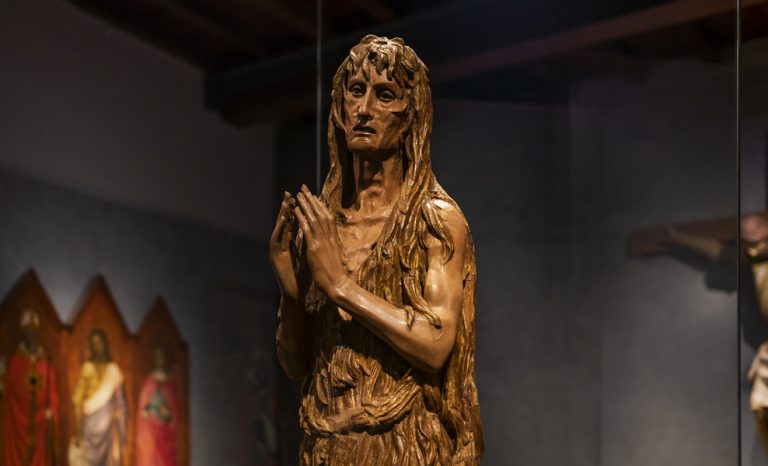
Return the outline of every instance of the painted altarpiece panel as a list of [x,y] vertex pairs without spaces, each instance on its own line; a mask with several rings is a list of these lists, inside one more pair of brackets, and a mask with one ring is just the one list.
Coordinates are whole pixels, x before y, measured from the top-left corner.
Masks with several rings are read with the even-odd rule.
[[137,384],[134,397],[138,402],[135,417],[136,437],[136,466],[189,466],[189,436],[188,349],[163,298],[157,298],[139,330],[137,336],[136,364]]
[[[2,375],[3,391],[0,406],[0,429],[4,430],[0,438],[0,463],[7,465],[47,464],[55,458],[56,464],[62,464],[70,435],[67,401],[70,397],[63,361],[63,336],[66,331],[39,279],[34,271],[28,271],[17,283],[0,305],[0,369]],[[33,354],[25,350],[21,329],[22,320],[31,319],[30,311],[34,313],[39,324],[37,336],[39,349],[34,355],[38,367],[33,371],[28,361]],[[42,423],[34,428],[28,425],[29,415],[19,417],[20,412],[34,410],[39,417],[44,412]],[[5,444],[5,439],[12,437],[18,439],[15,446]],[[17,431],[23,424],[28,430],[25,436],[19,436]],[[26,407],[19,409],[19,396],[25,399],[20,402]],[[26,397],[33,391],[37,393],[36,397]],[[30,408],[33,399],[36,406]],[[19,442],[26,444],[20,447]],[[18,366],[19,361],[24,367]]]
[[[70,446],[69,460],[70,466],[78,466],[79,458],[106,455],[110,455],[110,466],[119,458],[118,465],[133,465],[133,446],[134,430],[133,417],[135,402],[133,396],[136,387],[134,357],[136,341],[129,331],[103,277],[97,277],[90,286],[75,318],[66,339],[65,348],[67,375],[73,400],[78,397],[78,392],[83,392],[83,386],[90,384],[94,386],[93,380],[89,381],[87,362],[94,361],[96,346],[94,335],[101,335],[102,345],[107,346],[109,363],[93,396],[85,392],[80,398],[82,415],[78,416],[74,407],[71,426],[74,432],[82,431],[77,449]],[[101,409],[111,408],[115,418],[106,432],[88,428],[88,404],[93,415],[98,416]],[[94,419],[93,426],[99,425],[98,419]]]

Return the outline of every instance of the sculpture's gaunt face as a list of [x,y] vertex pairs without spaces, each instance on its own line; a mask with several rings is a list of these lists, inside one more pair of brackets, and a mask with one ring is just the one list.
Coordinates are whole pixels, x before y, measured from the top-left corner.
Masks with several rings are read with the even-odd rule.
[[369,79],[359,70],[349,78],[344,94],[344,105],[345,115],[344,128],[347,147],[351,152],[373,156],[389,156],[398,149],[401,134],[405,128],[405,116],[408,103],[403,90],[395,81],[387,78],[385,69],[381,74],[376,72],[375,66],[371,65]]

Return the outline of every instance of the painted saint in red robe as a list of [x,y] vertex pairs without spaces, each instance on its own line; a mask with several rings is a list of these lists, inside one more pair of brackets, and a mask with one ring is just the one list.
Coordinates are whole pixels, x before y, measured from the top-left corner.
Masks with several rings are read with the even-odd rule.
[[139,399],[137,418],[136,466],[178,466],[178,441],[179,407],[176,382],[167,374],[165,353],[160,349],[155,349],[153,354],[155,368],[143,383]]
[[22,339],[16,351],[0,364],[0,373],[4,372],[0,389],[2,400],[0,411],[0,421],[2,456],[2,466],[49,466],[55,464],[56,452],[55,447],[59,434],[58,394],[54,369],[39,342],[39,317],[35,311],[27,310],[22,313],[21,324]]

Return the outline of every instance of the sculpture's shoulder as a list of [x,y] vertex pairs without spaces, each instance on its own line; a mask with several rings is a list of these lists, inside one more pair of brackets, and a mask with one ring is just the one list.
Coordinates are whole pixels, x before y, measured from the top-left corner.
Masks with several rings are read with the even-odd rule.
[[[463,213],[455,201],[447,195],[444,191],[440,190],[425,200],[422,211],[428,225],[427,230],[429,234],[424,242],[427,249],[441,256],[443,261],[446,262],[455,257],[466,258],[467,254],[471,255],[474,248],[468,224]],[[460,263],[464,259],[459,259]]]
[[445,227],[454,239],[466,238],[470,235],[468,223],[464,214],[456,202],[443,190],[438,186],[437,190],[433,191],[433,195],[429,197],[425,200],[424,209],[427,216],[435,215]]
[[454,200],[448,197],[435,197],[427,200],[427,204],[438,212],[438,214],[445,220],[460,221],[466,222],[466,220],[463,213]]

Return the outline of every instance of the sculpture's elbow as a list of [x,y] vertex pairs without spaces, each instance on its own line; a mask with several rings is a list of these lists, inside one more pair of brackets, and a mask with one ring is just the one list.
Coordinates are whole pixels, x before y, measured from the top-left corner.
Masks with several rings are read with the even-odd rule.
[[420,369],[423,373],[432,375],[437,374],[439,373],[442,368],[442,366],[438,366],[434,364],[425,364],[420,367]]
[[439,354],[435,353],[426,358],[424,358],[420,361],[417,368],[423,372],[427,374],[438,374],[442,370],[446,363],[449,355],[443,354]]

